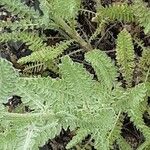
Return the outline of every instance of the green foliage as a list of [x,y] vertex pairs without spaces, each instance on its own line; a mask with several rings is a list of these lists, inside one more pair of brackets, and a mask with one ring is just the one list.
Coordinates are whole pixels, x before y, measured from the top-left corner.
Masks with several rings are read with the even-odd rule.
[[65,41],[67,42],[62,42],[59,44],[58,44],[54,47],[52,47],[48,46],[35,52],[34,52],[30,55],[22,58],[17,61],[20,63],[35,62],[46,62],[50,60],[54,60],[56,58],[61,54],[63,53],[63,51],[67,49],[71,43],[73,41]]
[[[30,8],[19,0],[6,0],[8,1],[2,0],[0,3],[2,5],[8,10],[21,17],[17,22],[17,24],[16,25],[16,20],[14,23],[10,23],[8,27],[15,28],[15,29],[19,27],[20,29],[23,28],[23,29],[34,28],[42,27],[47,28],[49,27],[54,28],[60,27],[60,24],[57,24],[57,20],[54,19],[59,18],[61,18],[68,22],[72,22],[75,18],[77,14],[80,7],[80,0],[64,0],[66,1],[56,0],[51,1],[49,0],[41,0],[40,3],[40,10],[35,11],[33,8]],[[40,14],[42,11],[42,15]]]
[[59,0],[55,0],[51,2],[52,1],[48,0],[50,2],[51,6],[52,9],[50,10],[53,15],[58,16],[66,20],[69,20],[75,18],[75,15],[76,17],[78,11],[80,7],[80,0],[63,0],[65,1]]
[[150,56],[150,49],[148,48],[146,49],[144,49],[142,55],[141,59],[140,60],[139,64],[141,71],[142,75],[141,78],[142,76],[142,81],[143,81],[147,82],[146,81],[150,82],[150,58],[149,60]]
[[136,0],[134,3],[133,7],[134,13],[134,14],[137,18],[139,24],[144,27],[144,30],[145,34],[150,34],[150,19],[147,18],[150,18],[150,11],[148,7],[147,5],[146,7],[146,3],[145,3],[141,0]]
[[14,40],[12,41],[21,41],[27,44],[28,46],[29,44],[29,49],[33,51],[35,51],[44,50],[46,47],[46,42],[45,44],[43,40],[41,36],[40,38],[39,35],[35,33],[29,32],[13,32],[11,33],[3,33],[3,36],[0,37],[0,42],[5,42]]
[[98,26],[95,31],[91,36],[89,40],[90,42],[96,38],[103,30],[107,21],[103,20],[102,21]]
[[77,135],[72,138],[74,139],[70,140],[72,141],[68,143],[70,144],[67,144],[66,148],[69,149],[73,147],[74,146],[75,146],[85,138],[88,134],[88,132],[84,129],[80,128],[77,132]]
[[121,135],[121,131],[123,123],[124,117],[121,113],[122,112],[119,112],[117,118],[116,119],[116,123],[115,121],[114,127],[111,131],[111,133],[109,137],[110,147],[111,148],[113,149],[114,140],[118,145],[122,145],[120,141]]
[[135,18],[134,17],[133,11],[131,6],[130,6],[125,3],[121,3],[117,4],[115,2],[112,6],[104,7],[100,7],[97,11],[97,15],[95,19],[93,20],[100,22],[103,20],[107,20],[108,21],[113,22],[117,20],[117,21],[130,22],[134,21]]
[[20,0],[1,0],[0,4],[5,6],[6,7],[8,11],[14,12],[15,14],[20,16],[21,17],[33,18],[31,17],[36,18],[39,16],[38,12],[37,12],[32,8],[30,8],[22,3],[21,2]]
[[[22,64],[33,62],[35,64],[39,62],[44,64],[47,67],[53,70],[57,70],[57,67],[53,67],[54,65],[54,59],[58,57],[61,54],[71,45],[72,41],[76,41],[77,42],[83,47],[87,50],[92,49],[90,45],[81,38],[75,30],[75,19],[78,13],[78,11],[80,7],[80,0],[69,0],[64,1],[58,0],[51,1],[47,0],[41,0],[40,3],[39,10],[36,10],[36,11],[32,8],[30,8],[19,0],[10,0],[6,1],[2,0],[0,3],[5,8],[13,14],[18,16],[17,20],[13,21],[7,21],[9,22],[2,21],[0,22],[0,26],[3,33],[1,37],[0,38],[0,42],[6,42],[11,40],[14,41],[21,41],[25,43],[29,46],[29,49],[34,52],[29,56],[20,59],[20,60],[17,61]],[[62,42],[61,41],[59,45],[54,46],[50,46],[45,43],[48,42],[43,40],[44,34],[40,35],[37,31],[36,29],[40,30],[39,29],[39,28],[43,30],[44,29],[52,29],[60,31],[60,32],[63,36],[67,37],[67,40]],[[36,64],[35,67],[32,64],[32,68],[36,68]],[[68,38],[74,39],[72,40],[68,40]],[[10,32],[7,31],[7,29],[10,29]]]
[[[14,31],[13,35],[17,34],[18,36],[18,30],[20,33],[19,37],[24,39],[25,41],[25,36],[26,36],[28,40],[30,35],[24,35],[26,34],[19,31],[21,30],[25,31],[28,29],[38,29],[40,28],[45,29],[53,29],[58,30],[64,35],[63,31],[62,30],[66,32],[71,38],[75,38],[79,43],[83,43],[81,45],[85,44],[84,40],[78,36],[77,32],[74,31],[75,26],[74,21],[80,7],[80,0],[69,0],[64,1],[58,0],[51,1],[45,0],[41,0],[40,3],[40,10],[35,11],[33,8],[30,8],[24,4],[19,0],[10,0],[6,1],[2,0],[0,4],[5,6],[3,7],[9,10],[16,15],[20,15],[21,17],[17,20],[13,22],[9,21],[7,22],[1,21],[0,24],[1,27],[4,28],[6,27],[11,29],[11,31]],[[31,48],[36,47],[40,48],[38,43],[37,47],[32,41],[33,47]],[[2,35],[2,39],[5,39],[5,33],[3,37]],[[34,33],[32,33],[32,36],[34,36]],[[13,36],[10,33],[11,37]],[[70,25],[66,24],[69,23]],[[42,14],[39,13],[43,12],[42,13]],[[35,41],[37,40],[32,40]]]
[[130,34],[126,29],[125,29],[121,31],[118,36],[117,43],[116,52],[116,56],[117,62],[120,67],[120,70],[124,78],[129,85],[131,85],[132,80],[133,76],[133,71],[135,66],[134,59],[135,55],[134,57],[134,47],[132,42],[132,38]]
[[103,32],[107,24],[116,22],[117,21],[118,21],[125,24],[126,23],[135,22],[135,17],[133,12],[134,12],[131,5],[129,5],[126,3],[112,3],[114,4],[104,7],[102,6],[98,7],[96,14],[96,15],[92,20],[93,22],[97,22],[98,24],[98,26],[96,30],[93,34],[90,39],[90,41],[94,39],[98,34],[103,34]]
[[[14,82],[13,87],[9,87],[7,84],[3,84],[3,89],[5,89],[5,97],[0,94],[0,101],[4,102],[11,91],[13,90],[13,94],[20,95],[24,104],[34,111],[21,113],[17,112],[7,112],[3,105],[1,104],[2,111],[0,113],[2,125],[4,132],[0,132],[3,141],[5,141],[5,145],[0,143],[1,149],[9,150],[21,148],[25,150],[31,149],[36,150],[46,142],[49,138],[53,138],[60,133],[61,127],[67,128],[69,125],[72,130],[74,130],[79,127],[77,134],[67,146],[67,148],[70,148],[80,141],[88,134],[92,134],[92,138],[95,140],[94,144],[95,148],[99,149],[108,150],[111,145],[117,140],[118,144],[126,143],[120,134],[122,118],[122,113],[125,112],[129,115],[137,128],[142,131],[148,141],[149,131],[142,119],[142,115],[145,108],[141,109],[142,104],[145,100],[146,96],[146,87],[144,83],[138,85],[132,88],[126,89],[127,90],[121,88],[115,79],[117,75],[116,69],[113,65],[108,57],[102,52],[97,49],[86,54],[86,60],[91,63],[97,75],[99,81],[93,80],[93,76],[84,69],[82,65],[74,62],[67,56],[62,59],[62,63],[60,66],[60,70],[61,78],[53,79],[49,77],[44,78],[40,77],[33,78],[19,77],[16,72],[10,64],[2,59],[0,59],[0,64],[2,69],[1,74],[2,78],[1,81],[10,83]],[[11,137],[14,139],[9,143]],[[4,128],[2,123],[5,123]],[[108,72],[111,71],[113,75]],[[106,86],[108,88],[102,88]]]
[[[58,57],[61,54],[70,46],[73,41],[73,40],[64,41],[64,42],[57,43],[56,46],[47,46],[43,39],[41,38],[43,37],[39,37],[38,34],[30,32],[14,32],[10,33],[4,33],[3,36],[0,37],[0,41],[3,42],[15,40],[13,41],[22,41],[28,45],[29,45],[29,49],[33,51],[31,55],[24,57],[18,60],[18,61],[20,64],[24,64],[28,62],[34,62],[34,64],[30,65],[28,66],[30,67],[26,67],[24,72],[26,72],[27,68],[29,70],[31,68],[33,68],[33,72],[35,70],[41,70],[40,68],[42,67],[51,69],[55,71],[57,70],[56,67],[57,69],[56,65],[54,68],[54,59]],[[38,63],[42,63],[44,64],[40,67],[37,66]]]
[[[57,133],[59,133],[61,128],[59,127],[58,129],[57,124],[57,122],[49,122],[49,124],[48,124],[43,127],[43,124],[40,125],[42,126],[35,126],[34,124],[30,124],[27,126],[18,130],[16,134],[18,135],[17,141],[16,150],[20,150],[20,148],[24,150],[31,149],[31,146],[33,150],[39,149],[38,148],[38,147],[43,145],[45,144],[45,140],[49,139],[50,138],[54,138]],[[23,135],[22,133],[23,131]]]
[[28,65],[27,64],[23,70],[23,74],[32,74],[30,75],[35,74],[39,72],[42,72],[47,68],[45,64],[44,63],[36,62],[34,63],[32,63]]
[[[7,98],[13,94],[15,90],[15,85],[17,81],[17,78],[18,74],[13,68],[11,64],[7,62],[6,64],[6,60],[2,59],[1,58],[0,69],[0,86],[1,90],[0,91],[1,99],[2,101],[0,102],[5,102]],[[1,105],[0,107],[1,109]]]
[[118,139],[119,145],[119,149],[122,150],[132,150],[131,146],[129,145],[125,139],[121,136],[119,136]]
[[97,75],[98,80],[102,82],[101,83],[109,89],[111,89],[114,84],[115,81],[117,76],[117,71],[115,67],[111,61],[111,60],[104,52],[100,54],[99,55],[99,50],[95,50],[95,51],[94,55],[93,52],[90,52],[85,56],[87,60],[91,62],[91,64],[93,67]]
[[[93,49],[89,43],[105,30],[105,25],[117,21],[125,24],[130,22],[138,24],[144,28],[144,32],[148,35],[150,30],[149,21],[149,10],[142,1],[138,0],[129,5],[125,3],[116,3],[107,7],[101,7],[97,10],[95,18],[92,20],[98,22],[98,27],[89,40],[85,41],[76,31],[76,18],[81,4],[81,0],[40,0],[40,10],[36,11],[32,8],[30,8],[19,0],[1,0],[0,4],[13,14],[18,16],[18,20],[13,22],[9,21],[5,22],[1,20],[0,24],[1,32],[0,42],[17,41],[21,41],[25,43],[32,52],[30,56],[22,57],[17,62],[25,66],[23,73],[30,70],[36,73],[48,68],[59,74],[59,78],[43,77],[27,77],[24,75],[20,75],[18,70],[14,69],[10,63],[0,57],[0,146],[0,150],[37,150],[49,140],[53,138],[60,133],[62,127],[66,130],[69,126],[71,130],[77,130],[76,134],[66,147],[68,149],[72,148],[89,134],[94,141],[94,147],[98,150],[107,150],[113,147],[115,142],[121,150],[132,149],[125,139],[121,136],[121,131],[125,112],[129,117],[137,129],[141,131],[145,138],[145,142],[138,149],[146,149],[150,144],[150,128],[144,124],[143,116],[144,112],[148,110],[147,99],[150,94],[150,75],[149,48],[145,48],[143,44],[135,41],[142,49],[142,55],[135,66],[135,59],[134,48],[131,35],[125,28],[120,32],[116,41],[116,54],[117,68],[112,61],[104,52],[97,49]],[[63,56],[63,53],[74,41],[78,43],[84,51],[89,51],[84,55],[85,60],[89,63],[94,70],[94,75],[88,72],[82,64],[74,62],[67,56]],[[63,36],[65,40],[51,46],[42,33],[46,29],[51,29],[58,30]],[[8,98],[13,95],[21,96],[22,104],[16,107],[14,111],[9,112],[3,104],[7,103]],[[140,73],[140,78],[134,85],[134,78],[133,74],[137,66]],[[120,72],[127,84],[126,88],[122,88],[118,72]],[[59,60],[57,58],[61,55],[62,59],[58,69],[55,65]],[[28,106],[32,111],[26,112],[24,106]],[[41,30],[40,35],[36,30]]]
[[125,23],[135,22],[140,25],[140,26],[144,28],[145,35],[150,33],[150,19],[147,18],[150,18],[150,12],[149,8],[146,5],[142,0],[136,0],[132,3],[134,4],[121,3],[115,3],[106,7],[102,7],[98,8],[96,16],[93,19],[93,21],[95,21],[99,23],[100,24],[105,21],[106,23],[113,22],[117,21]]

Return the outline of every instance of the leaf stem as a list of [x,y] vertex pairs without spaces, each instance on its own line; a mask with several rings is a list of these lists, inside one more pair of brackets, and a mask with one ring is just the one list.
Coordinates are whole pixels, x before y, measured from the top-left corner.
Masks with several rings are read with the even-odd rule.
[[81,47],[85,49],[87,51],[91,51],[93,49],[90,43],[86,42],[77,32],[77,31],[72,29],[63,19],[57,16],[57,17],[54,16],[55,23],[59,25],[68,35],[81,45]]

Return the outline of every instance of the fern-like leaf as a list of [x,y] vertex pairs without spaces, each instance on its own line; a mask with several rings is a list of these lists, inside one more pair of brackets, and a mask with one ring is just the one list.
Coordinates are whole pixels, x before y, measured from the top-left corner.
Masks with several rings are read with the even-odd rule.
[[90,42],[96,38],[104,29],[106,22],[107,21],[103,20],[102,21],[98,26],[95,31],[91,36],[89,40]]
[[42,71],[46,69],[46,65],[42,64],[44,63],[35,62],[35,63],[27,65],[25,67],[23,70],[23,74],[35,74],[40,72],[44,72]]
[[[94,145],[95,148],[104,150],[108,150],[112,144],[114,140],[117,140],[118,145],[123,149],[125,145],[130,150],[129,146],[120,135],[119,129],[121,130],[120,118],[119,117],[121,113],[125,112],[130,116],[131,120],[140,131],[142,131],[146,139],[146,144],[149,144],[150,136],[149,128],[145,124],[143,120],[143,114],[146,109],[145,100],[147,97],[147,88],[144,82],[131,88],[123,89],[117,85],[110,89],[104,87],[99,81],[93,80],[93,76],[83,68],[83,65],[72,61],[68,56],[62,57],[62,62],[60,66],[60,78],[54,79],[49,77],[43,78],[40,77],[34,78],[19,77],[10,64],[2,59],[0,61],[2,72],[1,70],[1,75],[3,78],[3,82],[13,80],[14,86],[7,89],[7,84],[3,84],[6,93],[5,97],[3,96],[1,101],[3,102],[9,93],[18,95],[22,97],[22,101],[25,106],[29,106],[32,110],[31,112],[7,112],[4,108],[0,112],[0,120],[2,120],[0,124],[0,135],[6,135],[2,139],[6,143],[10,142],[9,135],[10,133],[12,141],[15,144],[1,145],[2,149],[11,150],[15,150],[21,148],[25,150],[31,149],[36,150],[46,142],[50,138],[52,138],[60,132],[62,125],[66,130],[69,125],[73,131],[79,127],[79,131],[67,148],[70,148],[77,143],[88,134],[91,134],[93,140],[95,140]],[[108,83],[104,80],[109,80],[110,87],[118,81],[114,82],[114,81],[117,74],[115,69],[107,55],[100,51],[96,50],[86,54],[86,58],[91,64],[95,70],[98,78],[103,79],[103,83]],[[113,78],[109,79],[107,75],[109,70],[113,72]],[[5,128],[2,123],[7,123]],[[5,70],[9,74],[4,73]],[[107,78],[104,77],[106,73]],[[13,93],[11,92],[13,87]],[[18,137],[13,135],[18,135]]]
[[[81,64],[75,63],[74,63],[67,57],[66,57],[62,60],[62,64],[60,66],[60,71],[62,75],[62,77],[65,81],[68,86],[68,90],[81,96],[82,97],[86,96],[84,95],[83,95],[81,91],[87,91],[90,93],[86,93],[91,95],[90,87],[94,86],[92,79],[92,75],[87,73],[85,69],[83,68]],[[78,80],[81,79],[82,81],[82,83]],[[73,84],[69,84],[73,81],[74,81]]]
[[141,70],[142,76],[141,77],[142,81],[143,81],[147,82],[146,81],[150,82],[150,58],[149,60],[150,56],[150,49],[148,48],[146,49],[144,49],[142,53],[142,57],[140,59],[139,66]]
[[133,71],[135,66],[134,59],[135,55],[134,57],[134,47],[132,42],[132,38],[130,34],[126,29],[125,29],[121,31],[118,36],[117,42],[116,53],[116,57],[118,65],[120,66],[120,70],[124,78],[129,85],[131,85],[133,76]]
[[134,124],[143,134],[146,139],[146,140],[150,140],[150,130],[148,126],[146,126],[143,120],[143,117],[144,111],[142,107],[137,107],[137,108],[130,111],[128,111],[128,113],[131,118],[131,120]]
[[36,34],[35,33],[23,32],[19,33],[21,32],[14,32],[10,33],[3,33],[3,36],[0,37],[0,42],[6,42],[11,40],[18,41],[22,41],[28,45],[29,45],[29,49],[33,51],[37,51],[45,48],[46,47],[46,43],[44,43],[43,39]]
[[127,5],[126,3],[122,3],[118,4],[115,3],[111,6],[110,6],[103,8],[105,7],[100,7],[97,11],[97,15],[94,19],[93,17],[93,21],[96,21],[101,23],[104,20],[106,20],[110,22],[113,22],[117,20],[117,21],[126,22],[131,22],[135,20],[134,14],[131,6]]
[[80,142],[88,135],[88,131],[85,129],[79,129],[76,134],[78,135],[74,136],[72,140],[67,144],[66,148],[69,149],[73,147],[74,146],[75,146]]
[[[139,104],[143,102],[146,95],[146,89],[147,91],[145,84],[140,84],[138,85],[133,88],[129,89],[126,91],[122,90],[121,92],[120,90],[120,96],[118,93],[115,95],[118,95],[118,98],[115,99],[117,99],[115,103],[116,104],[118,109],[126,112],[127,110],[131,108],[133,109],[141,105]],[[121,95],[124,94],[124,96]]]
[[[101,110],[101,111],[99,111],[99,115],[97,115],[97,117],[99,116],[100,118],[99,119],[97,118],[98,120],[99,121],[100,118],[100,117],[102,122],[100,124],[98,124],[98,122],[97,123],[95,122],[95,124],[99,125],[97,126],[98,127],[97,129],[95,128],[94,130],[91,130],[93,134],[92,135],[95,140],[95,142],[94,142],[94,146],[96,149],[103,149],[103,150],[106,150],[109,149],[109,144],[111,144],[109,143],[109,133],[111,132],[111,130],[113,130],[113,128],[116,122],[115,121],[116,121],[116,116],[114,110],[110,108],[110,110],[109,109],[107,110],[106,108],[105,110]],[[110,121],[109,124],[106,121],[108,119]],[[99,115],[101,115],[101,117]],[[102,135],[101,133],[103,133]],[[106,118],[108,118],[106,119]],[[96,118],[95,118],[96,119]],[[105,119],[104,118],[105,118]],[[103,121],[102,121],[103,120]],[[98,126],[99,126],[99,127]],[[100,135],[101,134],[101,135]]]
[[64,42],[61,42],[57,45],[54,47],[46,46],[48,47],[43,47],[41,50],[34,52],[30,55],[22,58],[17,61],[20,63],[35,62],[45,62],[53,60],[56,58],[66,50],[72,42],[73,41],[68,41]]
[[92,66],[94,67],[94,71],[95,70],[99,81],[101,81],[101,83],[109,89],[111,89],[113,86],[117,76],[117,71],[115,67],[111,61],[111,59],[103,52],[99,50],[94,50],[94,52],[90,52],[85,55],[86,60],[90,62],[91,62]]
[[14,69],[10,63],[5,60],[1,58],[0,61],[0,99],[1,103],[2,103],[6,102],[8,97],[14,94],[14,92],[16,89],[16,87],[14,86],[16,86],[18,74]]
[[150,34],[150,18],[149,20],[150,16],[150,11],[148,7],[146,6],[146,2],[145,4],[142,0],[137,0],[134,2],[133,9],[134,13],[137,18],[137,19],[139,23],[139,25],[143,26],[144,28],[145,35],[146,34]]
[[16,14],[16,15],[20,15],[22,17],[28,17],[26,18],[30,17],[29,18],[33,17],[34,18],[38,18],[39,16],[38,11],[37,13],[34,9],[33,11],[33,8],[30,8],[26,5],[22,3],[21,4],[21,0],[1,0],[0,3],[0,4],[5,6],[7,9],[7,10],[12,12]]
[[51,11],[50,9],[51,13],[55,16],[58,16],[64,19],[69,21],[71,19],[75,18],[77,14],[80,7],[80,6],[81,1],[79,0],[63,0],[65,1],[60,0],[56,0],[52,1],[48,0],[51,6]]
[[122,150],[132,150],[131,146],[130,146],[124,138],[120,135],[120,137],[119,135],[117,140],[119,144],[119,149]]
[[[44,125],[40,127],[36,126],[33,124],[27,126],[22,129],[18,130],[18,138],[16,148],[16,150],[21,150],[19,149],[25,150],[30,150],[28,149],[37,150],[39,149],[39,146],[43,146],[45,143],[45,142],[49,140],[49,138],[51,139],[55,137],[58,133],[59,134],[61,128],[57,129],[57,124],[58,126],[57,122],[53,122],[49,123],[50,124],[44,126]],[[21,133],[24,132],[23,134]]]

